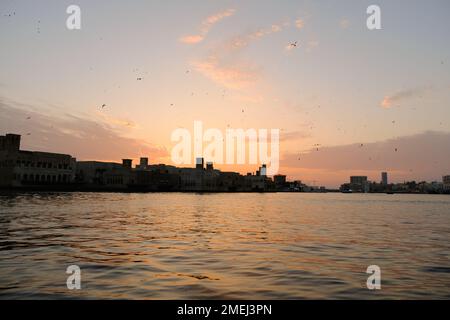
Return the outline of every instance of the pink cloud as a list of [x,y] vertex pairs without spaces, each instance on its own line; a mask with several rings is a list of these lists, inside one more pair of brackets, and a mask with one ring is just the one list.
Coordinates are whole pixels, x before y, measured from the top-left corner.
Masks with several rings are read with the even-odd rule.
[[196,44],[202,42],[207,34],[208,34],[211,28],[217,23],[227,17],[234,15],[235,11],[234,9],[227,9],[227,10],[214,14],[208,17],[202,22],[199,34],[185,36],[180,38],[180,41],[187,44]]

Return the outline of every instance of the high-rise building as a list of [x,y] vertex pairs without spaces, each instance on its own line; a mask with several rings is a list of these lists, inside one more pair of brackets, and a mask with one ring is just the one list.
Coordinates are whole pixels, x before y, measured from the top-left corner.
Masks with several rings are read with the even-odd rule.
[[266,176],[267,174],[267,168],[266,164],[263,164],[259,171],[260,171],[260,175],[262,176]]
[[381,182],[383,185],[387,185],[388,183],[388,173],[386,172],[382,172],[381,175]]

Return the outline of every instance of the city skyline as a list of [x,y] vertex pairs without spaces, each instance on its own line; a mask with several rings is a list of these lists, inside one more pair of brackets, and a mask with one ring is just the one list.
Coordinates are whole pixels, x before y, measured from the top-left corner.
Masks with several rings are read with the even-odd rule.
[[[94,190],[123,191],[170,191],[207,192],[334,192],[338,189],[323,185],[310,184],[298,179],[291,180],[281,172],[274,174],[269,174],[267,165],[263,162],[255,171],[254,167],[244,174],[238,172],[218,170],[213,161],[208,161],[203,157],[195,158],[195,166],[178,166],[161,163],[151,163],[148,157],[140,157],[134,167],[134,160],[123,156],[121,162],[90,160],[78,160],[74,154],[65,154],[34,150],[25,150],[21,148],[21,136],[13,133],[0,134],[0,187],[20,190],[34,187],[51,190],[55,187],[67,187],[65,191],[90,191]],[[450,186],[450,174],[442,175],[442,180],[438,181],[412,180],[400,182],[390,180],[389,172],[381,171],[379,180],[370,179],[366,176],[350,175],[349,181],[341,184],[338,190],[344,193],[360,192],[371,193],[448,193]],[[163,188],[157,185],[163,181]],[[242,180],[236,184],[237,177]],[[132,171],[136,176],[132,177]],[[230,187],[225,183],[231,183]]]
[[[201,120],[210,128],[280,128],[280,173],[313,184],[337,187],[351,175],[367,175],[371,180],[378,179],[381,171],[387,171],[394,181],[414,180],[438,181],[449,172],[450,104],[450,47],[444,40],[450,25],[442,8],[450,6],[443,0],[436,6],[416,1],[378,2],[382,12],[382,30],[369,31],[366,26],[368,1],[342,3],[301,1],[283,1],[283,7],[276,2],[194,1],[187,3],[176,1],[167,4],[137,2],[129,6],[118,1],[78,2],[82,15],[82,30],[70,32],[65,26],[67,2],[31,4],[25,1],[5,1],[1,3],[0,36],[3,42],[0,60],[0,103],[2,131],[22,133],[24,148],[74,154],[81,160],[119,161],[125,153],[134,159],[147,155],[155,163],[170,163],[171,132],[179,127],[191,129],[194,120]],[[228,169],[245,174],[251,166],[233,166]]]

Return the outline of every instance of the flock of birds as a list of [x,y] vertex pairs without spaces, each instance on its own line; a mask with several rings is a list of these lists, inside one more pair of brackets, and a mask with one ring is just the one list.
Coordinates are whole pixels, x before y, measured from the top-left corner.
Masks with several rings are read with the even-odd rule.
[[[294,41],[289,44],[288,47],[293,49],[298,47],[299,45],[298,41]],[[14,11],[15,12],[4,14],[3,16],[8,18],[16,16],[16,12]],[[37,29],[37,33],[40,34],[41,32],[40,26],[42,21],[38,20],[37,23],[38,24]],[[320,144],[314,144],[313,147],[317,152],[321,146]],[[143,81],[145,77],[139,76],[136,79],[136,81]],[[107,103],[106,105],[105,103],[101,105],[101,109],[104,110],[103,109],[107,108]],[[225,89],[222,93],[222,98],[224,98],[226,94],[226,90]],[[363,148],[365,144],[361,143],[358,148]],[[189,74],[191,71],[186,69],[185,74]],[[140,71],[136,68],[137,69],[133,69],[133,72],[137,72]],[[398,148],[394,148],[394,152],[398,152]],[[31,120],[31,116],[29,116],[25,119],[30,120]],[[394,120],[392,120],[392,124],[394,124],[397,122]],[[171,103],[170,106],[173,107],[175,103]],[[242,108],[241,113],[242,113],[246,112]],[[441,65],[443,65],[445,61],[441,61]],[[190,96],[194,96],[194,92],[192,92]],[[32,133],[27,133],[28,137]],[[93,70],[92,66],[89,70]],[[229,123],[226,127],[230,127]],[[298,160],[301,160],[301,157],[299,157]],[[100,38],[101,41],[104,38]],[[369,158],[370,161],[373,158]],[[320,105],[317,107],[320,108]],[[340,130],[340,128],[337,129]],[[442,126],[442,121],[441,124]]]

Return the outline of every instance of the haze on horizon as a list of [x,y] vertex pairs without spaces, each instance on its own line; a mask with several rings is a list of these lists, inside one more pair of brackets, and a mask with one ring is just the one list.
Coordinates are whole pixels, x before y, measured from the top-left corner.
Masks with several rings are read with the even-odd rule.
[[[194,120],[202,120],[206,128],[279,128],[281,132],[281,154],[280,173],[311,184],[335,186],[347,181],[349,175],[368,175],[370,180],[379,181],[380,171],[388,171],[392,181],[417,180],[439,180],[450,172],[450,44],[447,40],[450,29],[450,4],[447,0],[421,1],[277,1],[273,0],[223,1],[200,0],[186,1],[132,1],[104,0],[48,1],[3,0],[0,4],[0,135],[9,132],[23,134],[23,149],[69,153],[80,159],[118,161],[122,158],[148,156],[151,162],[170,164],[171,134],[176,128],[192,129]],[[72,32],[66,28],[66,9],[71,3],[81,7],[82,30]],[[366,8],[372,4],[380,5],[382,14],[382,30],[368,31]],[[228,168],[245,174],[250,166]]]

